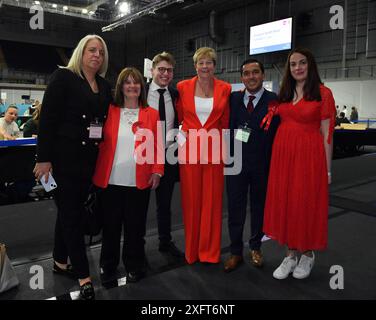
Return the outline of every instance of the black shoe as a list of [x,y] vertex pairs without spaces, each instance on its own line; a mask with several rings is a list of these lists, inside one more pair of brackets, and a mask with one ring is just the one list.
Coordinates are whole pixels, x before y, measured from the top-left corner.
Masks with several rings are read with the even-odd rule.
[[80,286],[80,299],[83,300],[95,300],[95,294],[93,286],[91,282],[88,282]]
[[126,281],[132,283],[137,282],[142,279],[145,275],[145,272],[143,271],[131,271],[126,273]]
[[54,261],[53,268],[54,269],[52,269],[55,274],[63,275],[75,280],[78,279],[78,278],[74,271],[72,267],[72,265],[68,264],[66,269],[64,269],[60,268]]
[[111,282],[115,280],[117,280],[118,272],[117,273],[117,268],[100,268],[101,272],[100,271],[100,276],[102,283],[107,282]]
[[173,256],[178,258],[182,258],[184,257],[184,253],[179,250],[172,241],[168,242],[160,242],[159,247],[159,251],[167,253]]

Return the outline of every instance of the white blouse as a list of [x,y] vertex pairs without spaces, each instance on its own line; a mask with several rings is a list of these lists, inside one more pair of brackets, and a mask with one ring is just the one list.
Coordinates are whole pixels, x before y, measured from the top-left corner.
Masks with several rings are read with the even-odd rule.
[[212,98],[203,98],[195,96],[195,110],[198,117],[203,127],[209,117],[211,112],[212,112],[214,99]]
[[118,136],[115,154],[109,182],[109,184],[115,185],[136,187],[136,164],[134,156],[134,150],[135,146],[134,135],[132,131],[132,124],[138,120],[139,109],[135,109],[121,108],[120,122],[119,127]]

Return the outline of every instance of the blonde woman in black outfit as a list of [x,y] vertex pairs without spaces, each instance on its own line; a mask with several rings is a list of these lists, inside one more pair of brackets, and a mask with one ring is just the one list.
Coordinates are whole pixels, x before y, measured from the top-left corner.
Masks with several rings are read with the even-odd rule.
[[38,133],[39,123],[40,114],[42,105],[40,104],[38,104],[35,108],[35,109],[32,115],[32,118],[28,120],[25,124],[23,128],[23,137],[37,137]]
[[[48,180],[48,175],[52,173],[58,186],[55,195],[55,200],[58,211],[55,232],[55,241],[53,255],[54,260],[53,269],[55,273],[76,277],[79,281],[81,298],[86,300],[95,298],[94,291],[90,276],[88,262],[85,249],[84,234],[81,221],[81,211],[86,198],[95,166],[98,150],[98,145],[101,139],[101,130],[109,104],[112,100],[110,86],[103,78],[107,70],[108,62],[108,54],[106,45],[103,39],[96,35],[89,35],[80,40],[67,66],[58,68],[53,74],[44,96],[43,105],[39,125],[37,156],[37,161],[34,171],[36,178]],[[71,265],[67,264],[69,256]]]

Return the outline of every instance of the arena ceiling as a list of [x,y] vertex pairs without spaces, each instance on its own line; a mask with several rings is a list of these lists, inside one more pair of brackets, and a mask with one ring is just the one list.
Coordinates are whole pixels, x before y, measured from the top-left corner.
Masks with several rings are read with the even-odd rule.
[[[85,19],[104,21],[107,25],[101,31],[111,31],[120,26],[131,23],[137,19],[151,19],[157,22],[166,23],[176,22],[181,23],[183,20],[202,15],[207,15],[210,10],[223,11],[230,6],[244,5],[244,0],[146,0],[49,0],[45,1],[25,0],[0,0],[0,5],[28,8],[36,5],[41,6],[45,11],[58,14],[74,16]],[[262,0],[248,0],[247,3],[260,1]]]

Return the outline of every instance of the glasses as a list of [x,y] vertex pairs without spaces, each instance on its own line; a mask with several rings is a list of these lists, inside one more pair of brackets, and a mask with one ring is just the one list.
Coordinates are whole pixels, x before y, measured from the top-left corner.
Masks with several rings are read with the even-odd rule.
[[173,68],[158,67],[157,69],[159,73],[164,74],[167,70],[167,73],[171,74],[172,72],[173,74]]

